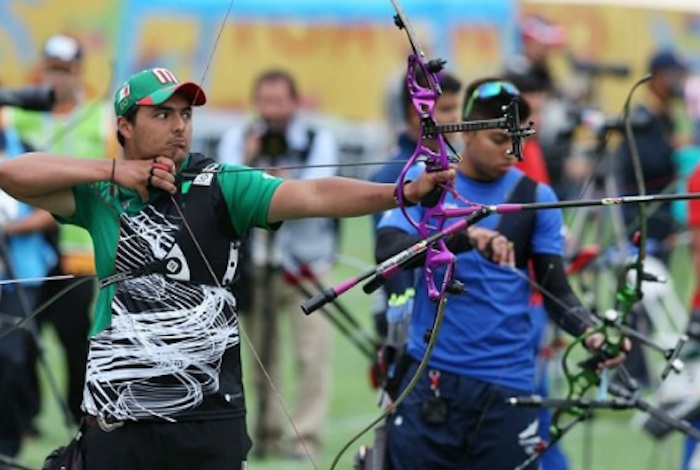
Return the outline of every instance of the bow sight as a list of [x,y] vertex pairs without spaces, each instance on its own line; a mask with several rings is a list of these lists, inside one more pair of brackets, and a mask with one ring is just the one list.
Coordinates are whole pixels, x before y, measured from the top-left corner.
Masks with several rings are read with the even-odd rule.
[[[419,114],[422,125],[422,138],[436,138],[440,135],[448,133],[494,129],[504,129],[510,137],[512,142],[512,148],[507,152],[519,160],[523,161],[522,150],[523,140],[535,133],[532,121],[526,126],[521,126],[519,111],[519,97],[514,97],[509,104],[503,108],[504,114],[501,118],[467,121],[450,124],[437,124],[434,120],[431,110],[441,92],[439,81],[428,78],[428,74],[434,77],[444,69],[446,61],[440,58],[427,60],[415,37],[415,33],[410,24],[405,21],[403,11],[396,1],[392,1],[397,11],[394,17],[394,22],[398,28],[406,31],[410,43],[414,53],[409,56],[407,82],[415,107]],[[416,72],[422,72],[427,82],[427,88],[420,85]]]
[[523,160],[522,151],[522,144],[524,139],[535,134],[533,126],[533,122],[529,122],[527,126],[522,126],[520,121],[519,108],[519,98],[514,97],[508,105],[503,108],[504,114],[501,118],[467,121],[451,124],[436,124],[432,121],[424,122],[423,131],[423,137],[428,138],[433,138],[440,134],[457,132],[474,131],[493,129],[504,129],[510,137],[512,142],[512,148],[507,152],[521,161]]

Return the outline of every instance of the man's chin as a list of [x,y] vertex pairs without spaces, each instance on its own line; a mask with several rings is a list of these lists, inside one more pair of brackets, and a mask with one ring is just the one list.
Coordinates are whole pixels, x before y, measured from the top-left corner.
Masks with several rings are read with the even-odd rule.
[[175,163],[178,164],[182,163],[186,159],[189,154],[189,150],[184,149],[180,149],[173,151],[171,150],[167,152],[163,152],[161,155],[170,159]]

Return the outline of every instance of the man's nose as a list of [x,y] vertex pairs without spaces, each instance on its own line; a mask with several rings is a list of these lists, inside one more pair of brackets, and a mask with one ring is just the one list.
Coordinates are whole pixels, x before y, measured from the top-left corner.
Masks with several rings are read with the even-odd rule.
[[187,121],[186,117],[179,115],[175,115],[173,127],[173,130],[178,133],[184,131],[185,127],[186,127]]

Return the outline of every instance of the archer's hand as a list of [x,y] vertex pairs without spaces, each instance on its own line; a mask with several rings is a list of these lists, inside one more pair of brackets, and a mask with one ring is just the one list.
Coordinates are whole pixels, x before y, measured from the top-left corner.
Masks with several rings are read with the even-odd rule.
[[117,185],[137,191],[143,202],[147,202],[149,198],[149,191],[153,188],[162,190],[170,194],[174,194],[177,190],[175,183],[175,176],[176,170],[175,163],[169,158],[161,156],[146,160],[118,160],[114,162],[114,181]]
[[421,202],[435,187],[443,184],[452,182],[456,176],[456,169],[449,169],[440,171],[430,172],[423,171],[417,179],[404,185],[403,190],[404,198],[410,202],[416,204]]
[[496,231],[480,227],[473,226],[468,228],[467,232],[471,245],[480,252],[483,256],[492,261],[501,265],[515,266],[515,253],[513,243],[508,240],[504,235]]
[[592,354],[600,356],[600,360],[597,364],[596,370],[599,372],[604,368],[615,368],[626,360],[626,353],[631,350],[631,343],[628,338],[624,338],[622,345],[622,351],[615,356],[611,357],[604,353],[603,349],[605,345],[605,336],[601,333],[594,333],[585,340],[585,346]]

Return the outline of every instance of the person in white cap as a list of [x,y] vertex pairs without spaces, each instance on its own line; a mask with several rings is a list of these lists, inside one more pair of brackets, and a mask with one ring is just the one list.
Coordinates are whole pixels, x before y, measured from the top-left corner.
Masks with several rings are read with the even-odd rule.
[[[5,117],[7,125],[16,129],[20,136],[38,150],[61,154],[69,154],[79,158],[91,158],[104,159],[119,152],[113,129],[113,117],[109,106],[103,99],[91,95],[84,82],[84,47],[76,37],[61,33],[52,35],[44,42],[38,64],[41,82],[54,88],[55,103],[50,113],[6,108]],[[84,381],[91,305],[95,296],[95,282],[84,282],[66,293],[36,318],[40,327],[48,323],[54,328],[65,354],[67,373],[67,387],[65,399],[73,421],[77,424],[81,416],[82,385]],[[59,260],[50,275],[74,274],[80,278],[95,275],[94,259],[90,235],[84,229],[73,226],[60,226],[57,237]],[[38,301],[40,305],[76,281],[69,279],[44,283]],[[33,389],[28,398],[31,416],[36,416],[42,407],[37,372],[31,369]],[[49,216],[47,224],[56,225]]]

